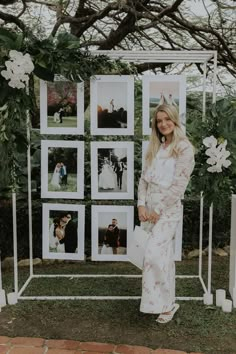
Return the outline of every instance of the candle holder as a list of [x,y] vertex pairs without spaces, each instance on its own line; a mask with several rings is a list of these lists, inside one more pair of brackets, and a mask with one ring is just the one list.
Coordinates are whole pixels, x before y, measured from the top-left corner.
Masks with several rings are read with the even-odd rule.
[[224,300],[225,300],[226,296],[226,291],[223,289],[217,289],[216,292],[216,306],[221,307]]
[[17,299],[17,294],[14,292],[10,292],[12,293],[8,293],[7,296],[7,300],[9,305],[14,305],[18,302]]
[[225,299],[222,303],[222,308],[223,312],[229,313],[232,312],[232,300]]

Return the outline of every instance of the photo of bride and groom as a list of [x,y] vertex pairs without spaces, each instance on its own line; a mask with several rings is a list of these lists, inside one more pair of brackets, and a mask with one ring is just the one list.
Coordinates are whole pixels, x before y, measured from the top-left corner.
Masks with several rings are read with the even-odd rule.
[[127,153],[126,149],[98,149],[98,191],[127,192]]
[[51,185],[57,187],[55,188],[62,189],[60,188],[67,185],[67,169],[63,162],[58,162],[55,167],[52,177],[51,181],[50,182]]
[[62,148],[49,148],[48,153],[48,190],[50,191],[73,192],[77,190],[77,149],[69,148],[64,149]]
[[77,87],[76,83],[65,81],[56,81],[52,83],[48,82],[47,85],[47,119],[48,127],[55,127],[58,122],[58,126],[65,127],[77,127]]
[[74,212],[67,211],[63,212],[55,213],[55,211],[50,212],[51,216],[49,222],[50,227],[49,230],[49,252],[58,253],[76,253],[78,245],[78,235],[77,224],[74,220],[75,214]]
[[[109,258],[115,260],[121,256],[127,255],[127,229],[128,217],[126,212],[118,211],[114,211],[108,212],[104,212],[102,211],[98,213],[98,232],[97,236],[98,248],[98,255],[105,259]],[[114,207],[110,206],[110,210],[114,209]],[[118,210],[116,206],[115,209]]]

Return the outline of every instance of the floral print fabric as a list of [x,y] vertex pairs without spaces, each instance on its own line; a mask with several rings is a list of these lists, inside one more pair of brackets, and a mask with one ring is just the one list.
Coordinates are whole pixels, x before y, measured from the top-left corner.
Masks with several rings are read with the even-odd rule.
[[194,165],[194,155],[193,148],[188,141],[184,140],[180,142],[178,147],[179,153],[177,158],[169,157],[168,150],[161,147],[151,167],[145,167],[140,179],[138,191],[138,206],[142,205],[147,207],[148,212],[155,211],[161,216],[156,224],[148,222],[142,223],[142,228],[151,233],[147,246],[144,259],[144,263],[142,285],[142,295],[140,311],[147,313],[158,313],[167,312],[171,310],[175,301],[175,274],[174,251],[174,242],[176,229],[181,216],[181,197],[183,196],[191,175]]

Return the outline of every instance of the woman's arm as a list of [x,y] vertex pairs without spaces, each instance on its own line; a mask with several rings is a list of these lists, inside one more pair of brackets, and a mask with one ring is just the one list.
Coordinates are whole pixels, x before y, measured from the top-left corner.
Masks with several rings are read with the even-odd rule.
[[180,144],[180,148],[179,155],[176,160],[176,164],[175,173],[173,181],[171,185],[167,190],[163,188],[160,192],[161,196],[159,205],[155,208],[155,212],[160,215],[168,208],[170,207],[178,200],[183,196],[187,186],[189,182],[190,177],[194,167],[195,162],[194,161],[194,153],[192,145],[186,141],[181,141]]
[[146,200],[147,188],[148,184],[145,180],[143,176],[144,173],[142,172],[139,182],[138,189],[138,204],[137,202],[138,210],[139,220],[142,222],[144,222],[148,220],[148,214],[145,206],[146,204]]
[[145,180],[143,176],[144,174],[144,172],[142,172],[139,182],[138,189],[138,201],[137,206],[145,206],[146,204],[146,200],[147,186],[148,184]]

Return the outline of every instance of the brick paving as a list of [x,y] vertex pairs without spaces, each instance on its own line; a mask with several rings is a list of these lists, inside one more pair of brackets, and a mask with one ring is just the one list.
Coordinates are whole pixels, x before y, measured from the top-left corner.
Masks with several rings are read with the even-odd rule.
[[110,343],[83,342],[71,340],[48,340],[40,338],[36,338],[18,337],[12,338],[4,336],[0,336],[0,354],[204,354],[202,353],[188,353],[183,351],[167,349],[152,349],[147,347],[139,346],[108,344]]

